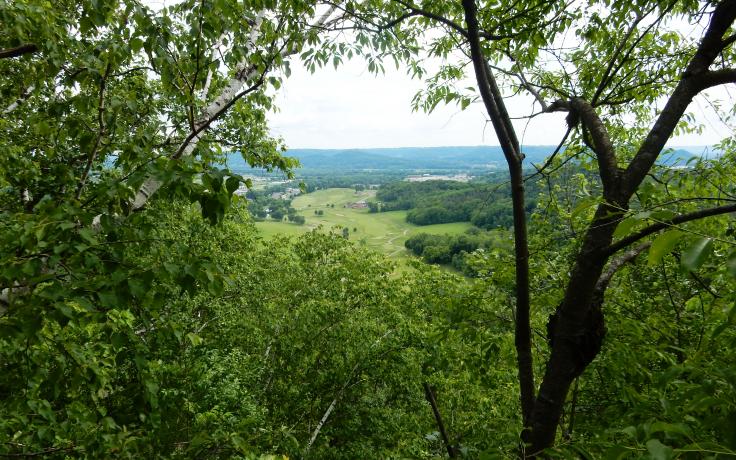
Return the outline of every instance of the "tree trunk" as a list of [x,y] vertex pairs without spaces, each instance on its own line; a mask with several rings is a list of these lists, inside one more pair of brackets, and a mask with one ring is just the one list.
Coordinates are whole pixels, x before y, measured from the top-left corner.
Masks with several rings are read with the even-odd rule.
[[611,213],[616,209],[604,204],[598,207],[595,217],[584,238],[583,246],[577,256],[574,267],[561,304],[550,323],[549,330],[552,349],[544,377],[537,396],[531,422],[532,431],[530,439],[532,456],[553,445],[558,425],[570,386],[573,382],[593,360],[600,350],[604,333],[602,314],[599,307],[595,309],[591,308],[596,286],[608,259],[605,249],[611,244],[616,224],[616,217],[611,217]]
[[722,38],[736,19],[736,0],[725,0],[718,4],[711,15],[709,26],[680,80],[628,168],[609,186],[604,180],[604,195],[610,204],[604,203],[599,206],[584,238],[582,247],[578,254],[561,304],[557,311],[550,331],[552,350],[544,377],[537,396],[532,417],[531,452],[533,456],[553,445],[567,394],[574,379],[582,373],[599,352],[603,333],[603,317],[599,306],[594,301],[594,295],[602,296],[604,292],[596,293],[596,285],[611,252],[613,235],[618,223],[616,216],[629,209],[629,201],[650,170],[692,100],[702,87],[698,83],[726,44]]
[[515,345],[517,353],[518,374],[523,426],[528,429],[534,405],[534,389],[533,362],[531,348],[530,306],[529,283],[529,258],[522,162],[523,158],[514,129],[494,77],[485,60],[480,45],[476,6],[474,0],[463,0],[462,4],[465,12],[468,40],[470,44],[471,54],[479,90],[502,149],[509,168],[513,211],[514,233],[516,309],[515,314]]

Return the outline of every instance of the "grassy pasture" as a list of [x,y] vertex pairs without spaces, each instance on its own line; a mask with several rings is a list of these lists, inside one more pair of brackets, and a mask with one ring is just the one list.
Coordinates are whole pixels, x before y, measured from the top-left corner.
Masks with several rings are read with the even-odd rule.
[[[416,233],[457,234],[465,232],[472,225],[468,222],[418,226],[405,222],[406,211],[396,211],[380,213],[369,213],[368,209],[353,209],[345,207],[347,204],[371,198],[375,195],[375,191],[356,192],[352,189],[342,188],[333,188],[302,195],[292,200],[292,206],[307,220],[303,226],[285,222],[277,222],[270,220],[255,224],[264,237],[268,238],[277,234],[296,235],[322,226],[326,230],[341,227],[348,227],[350,234],[349,239],[357,244],[361,244],[394,258],[401,259],[411,257],[409,252],[404,248],[404,241]],[[322,210],[324,215],[316,216],[314,210]]]

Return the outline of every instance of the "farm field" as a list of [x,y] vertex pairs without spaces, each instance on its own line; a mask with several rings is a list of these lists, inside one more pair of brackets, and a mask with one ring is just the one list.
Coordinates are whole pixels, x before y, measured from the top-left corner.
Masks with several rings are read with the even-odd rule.
[[[349,230],[349,239],[357,244],[361,244],[394,258],[405,259],[412,257],[403,244],[408,238],[417,233],[450,234],[460,234],[473,226],[466,222],[419,226],[406,222],[406,211],[396,211],[380,213],[369,213],[368,209],[355,209],[344,207],[348,204],[371,198],[375,195],[375,191],[356,192],[352,189],[342,188],[333,188],[302,195],[292,200],[292,206],[307,220],[303,226],[287,222],[277,222],[270,220],[255,223],[258,230],[267,238],[278,234],[287,235],[297,235],[314,229],[320,226],[326,230],[346,226]],[[316,210],[324,211],[322,216],[315,215]]]

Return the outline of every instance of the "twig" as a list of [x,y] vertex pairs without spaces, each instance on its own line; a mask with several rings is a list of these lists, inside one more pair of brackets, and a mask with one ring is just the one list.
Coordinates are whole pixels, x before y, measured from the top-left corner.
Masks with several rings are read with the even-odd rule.
[[456,458],[457,455],[455,449],[451,444],[445,427],[437,404],[433,388],[425,381],[423,385],[425,392],[425,397],[431,406],[439,429],[450,458]]

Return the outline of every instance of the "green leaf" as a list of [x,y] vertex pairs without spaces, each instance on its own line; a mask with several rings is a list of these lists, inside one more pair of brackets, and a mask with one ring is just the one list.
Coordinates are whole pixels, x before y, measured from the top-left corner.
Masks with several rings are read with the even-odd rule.
[[725,321],[717,327],[716,327],[711,335],[711,337],[715,339],[717,337],[734,324],[736,324],[736,303],[730,309],[729,313],[728,313],[726,321]]
[[648,265],[651,266],[658,264],[664,256],[670,253],[675,247],[680,238],[682,237],[683,233],[676,229],[671,230],[661,234],[654,240],[649,250],[648,257]]
[[226,188],[229,195],[231,195],[237,190],[240,185],[240,180],[236,177],[232,177],[231,175],[226,181]]
[[194,347],[201,345],[203,343],[203,339],[198,335],[194,333],[188,333],[186,336],[187,338],[191,343]]
[[628,426],[621,430],[621,432],[629,436],[633,439],[637,439],[637,430],[635,426]]
[[135,37],[130,40],[129,44],[131,48],[131,50],[135,53],[139,52],[140,50],[143,46],[143,40],[137,37]]
[[571,212],[571,217],[575,218],[576,217],[583,212],[587,210],[598,203],[598,199],[594,197],[590,197],[592,198],[587,198],[580,200],[573,210]]
[[728,271],[732,276],[736,277],[736,251],[732,252],[734,253],[731,253],[726,262],[726,267]]
[[671,436],[674,435],[681,435],[690,438],[692,434],[689,428],[686,424],[680,423],[669,423],[658,421],[660,422],[654,422],[650,427],[650,433],[654,433],[661,432],[665,433]]
[[631,453],[631,450],[621,446],[614,446],[606,450],[604,457],[605,460],[619,460],[625,458],[627,454]]
[[117,333],[115,333],[111,335],[110,339],[111,343],[116,350],[120,350],[121,349],[125,346],[126,338],[123,334]]
[[653,460],[668,460],[673,458],[673,449],[670,447],[663,444],[657,439],[652,439],[646,442],[647,450],[648,450]]
[[97,242],[92,231],[93,230],[91,230],[87,228],[82,228],[79,230],[79,234],[88,244],[93,245],[97,243]]
[[713,245],[712,239],[705,237],[698,240],[686,249],[682,256],[681,263],[682,267],[689,271],[695,271],[703,264],[712,251]]
[[114,308],[120,305],[117,297],[114,292],[101,291],[97,293],[99,299],[101,304],[105,307],[110,308]]

